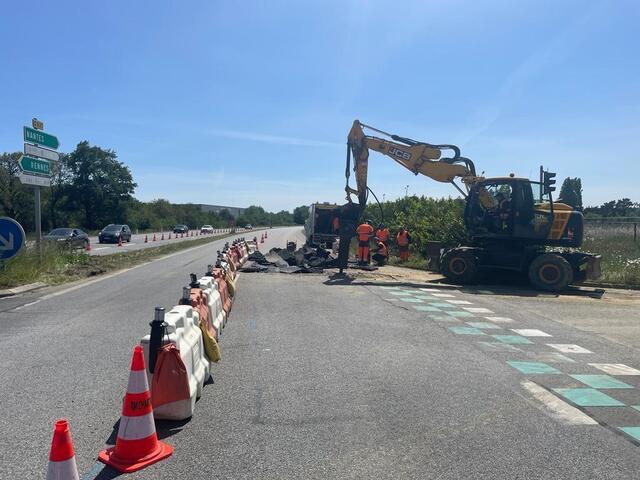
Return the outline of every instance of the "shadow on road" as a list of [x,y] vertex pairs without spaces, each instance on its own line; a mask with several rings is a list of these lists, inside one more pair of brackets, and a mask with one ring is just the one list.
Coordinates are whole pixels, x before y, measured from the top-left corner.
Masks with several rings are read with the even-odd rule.
[[565,297],[572,296],[587,297],[599,299],[604,295],[605,289],[573,286],[560,293],[542,291],[533,289],[528,282],[521,274],[505,271],[507,272],[487,272],[480,277],[477,285],[459,285],[452,283],[445,279],[437,280],[430,283],[422,283],[409,281],[359,280],[346,273],[336,273],[330,274],[323,284],[329,286],[345,286],[352,285],[375,286],[401,286],[413,288],[435,287],[439,288],[456,289],[464,293],[479,295],[495,295],[525,297]]

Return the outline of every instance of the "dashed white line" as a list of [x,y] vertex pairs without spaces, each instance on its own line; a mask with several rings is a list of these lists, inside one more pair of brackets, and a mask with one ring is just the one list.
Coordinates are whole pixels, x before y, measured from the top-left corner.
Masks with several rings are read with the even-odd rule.
[[572,353],[589,354],[594,353],[589,350],[580,346],[573,344],[546,344],[549,346],[563,353]]
[[465,308],[463,309],[472,313],[489,313],[487,314],[495,313],[489,309],[481,307],[462,307]]
[[581,411],[558,398],[552,393],[546,389],[535,383],[530,381],[522,381],[521,385],[526,390],[536,399],[542,403],[544,407],[544,411],[557,420],[563,423],[571,425],[597,425],[598,422]]
[[550,337],[553,335],[547,334],[547,333],[537,329],[510,329],[514,332],[520,335],[527,337]]
[[446,300],[446,302],[457,305],[470,305],[473,303],[465,300]]
[[484,317],[491,321],[498,323],[509,323],[513,322],[513,319],[507,317],[491,316]]
[[602,371],[608,374],[616,376],[625,376],[640,375],[640,370],[630,367],[624,364],[611,364],[593,363],[589,363],[589,365]]

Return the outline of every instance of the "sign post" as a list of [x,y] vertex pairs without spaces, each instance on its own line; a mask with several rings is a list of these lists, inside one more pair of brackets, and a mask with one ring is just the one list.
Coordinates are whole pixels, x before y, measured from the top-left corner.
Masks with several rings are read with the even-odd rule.
[[33,186],[34,190],[36,243],[40,258],[42,258],[41,206],[40,187],[51,187],[51,174],[50,161],[59,161],[59,154],[55,151],[59,146],[59,142],[56,136],[43,132],[44,124],[39,119],[32,118],[32,127],[23,126],[24,154],[18,161],[21,172],[19,178],[22,184]]

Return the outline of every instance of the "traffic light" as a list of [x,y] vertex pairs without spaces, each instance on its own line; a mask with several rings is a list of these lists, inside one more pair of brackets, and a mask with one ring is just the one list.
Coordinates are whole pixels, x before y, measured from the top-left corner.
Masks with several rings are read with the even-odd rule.
[[543,194],[547,195],[556,190],[555,183],[556,185],[556,173],[551,172],[547,171],[543,171],[543,181],[542,179],[543,186]]

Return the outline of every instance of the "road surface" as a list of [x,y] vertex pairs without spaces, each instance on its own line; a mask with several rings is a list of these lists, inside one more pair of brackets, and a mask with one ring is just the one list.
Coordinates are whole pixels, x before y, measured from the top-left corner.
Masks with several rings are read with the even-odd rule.
[[[191,421],[177,423],[157,422],[158,434],[175,447],[174,456],[128,477],[141,479],[284,478],[538,479],[638,479],[640,459],[635,427],[640,427],[640,394],[640,354],[636,340],[640,321],[637,295],[623,301],[564,296],[555,298],[523,290],[497,295],[489,290],[464,291],[444,286],[434,290],[421,290],[419,285],[394,285],[349,281],[337,276],[241,273],[235,305],[221,341],[223,359],[214,371],[215,383],[207,386]],[[112,438],[126,384],[132,347],[146,331],[155,305],[173,306],[190,272],[202,273],[218,246],[201,246],[88,284],[0,300],[0,325],[4,333],[0,345],[6,354],[1,373],[5,439],[0,445],[0,478],[41,478],[45,470],[53,422],[59,415],[70,418],[79,469],[88,478],[115,478],[114,472],[94,462],[97,454]],[[284,246],[286,241],[300,236],[299,229],[273,229],[263,247]],[[617,406],[594,406],[604,401]]]
[[[189,235],[184,235],[165,232],[159,232],[155,234],[156,239],[154,242],[154,234],[132,234],[131,242],[124,242],[121,247],[116,243],[99,243],[97,236],[90,237],[91,249],[90,255],[107,255],[125,251],[138,250],[155,247],[172,243],[192,241],[201,238],[196,230],[192,230]],[[250,235],[253,239],[253,232],[242,229],[237,229],[238,236],[242,235],[246,237]],[[229,229],[216,229],[213,235],[216,236],[228,234]],[[145,243],[145,236],[147,240]]]

